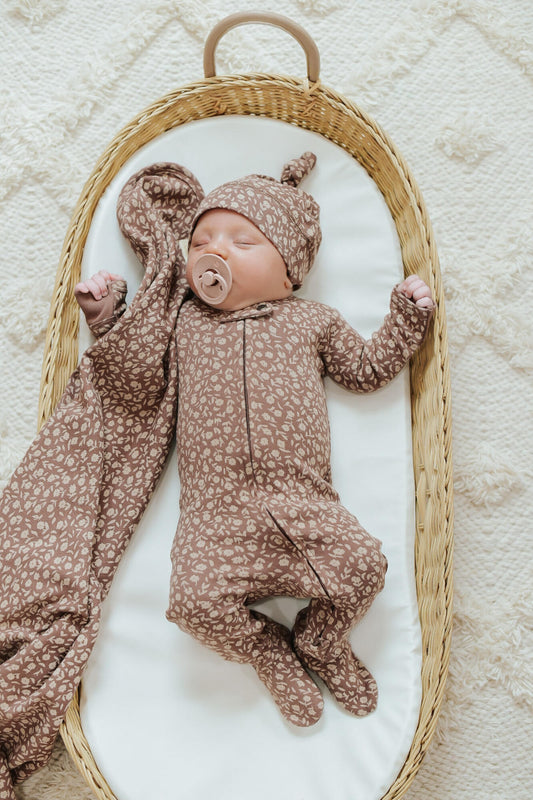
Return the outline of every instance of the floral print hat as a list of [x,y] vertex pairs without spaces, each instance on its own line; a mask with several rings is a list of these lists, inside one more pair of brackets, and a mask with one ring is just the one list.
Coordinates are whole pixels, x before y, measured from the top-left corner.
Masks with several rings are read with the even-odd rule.
[[280,181],[265,175],[250,175],[221,185],[206,195],[198,207],[191,229],[191,236],[200,217],[209,210],[220,209],[235,211],[248,219],[267,237],[280,253],[287,268],[287,272],[295,289],[301,286],[314,261],[322,236],[319,221],[319,206],[312,196],[297,188],[302,179],[312,170],[316,162],[316,156],[310,152],[306,152],[298,158],[291,160],[284,166]]

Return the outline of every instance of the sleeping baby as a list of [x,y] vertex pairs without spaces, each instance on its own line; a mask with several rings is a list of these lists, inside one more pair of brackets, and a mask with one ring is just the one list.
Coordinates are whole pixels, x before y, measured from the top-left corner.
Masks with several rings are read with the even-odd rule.
[[[315,165],[315,155],[307,153],[285,165],[281,181],[256,174],[221,185],[202,199],[191,226],[186,275],[193,292],[180,309],[177,326],[179,393],[177,424],[178,463],[181,486],[179,522],[172,550],[172,577],[167,618],[226,659],[252,665],[287,720],[300,727],[316,724],[323,710],[322,695],[310,672],[321,678],[339,704],[354,715],[365,716],[377,706],[376,680],[352,651],[348,636],[384,585],[387,563],[378,541],[342,506],[331,482],[329,426],[324,387],[325,375],[352,392],[372,392],[395,377],[424,340],[434,307],[429,288],[418,276],[410,276],[392,290],[390,310],[379,330],[366,341],[332,308],[294,295],[311,268],[321,240],[318,203],[297,186]],[[103,271],[76,286],[76,296],[95,335],[104,333],[124,310],[125,282],[117,275]],[[292,631],[253,608],[253,603],[275,595],[310,599],[298,614]]]

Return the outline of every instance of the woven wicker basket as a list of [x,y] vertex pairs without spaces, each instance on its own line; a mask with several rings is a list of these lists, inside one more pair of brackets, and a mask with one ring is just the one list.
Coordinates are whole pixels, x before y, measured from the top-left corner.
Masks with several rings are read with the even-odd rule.
[[[106,149],[82,191],[67,233],[58,270],[47,333],[41,385],[39,416],[40,425],[52,413],[78,360],[78,336],[79,314],[73,290],[80,277],[82,256],[91,221],[100,197],[124,163],[142,146],[167,130],[195,120],[223,115],[251,115],[273,118],[313,131],[343,148],[366,169],[381,191],[395,223],[400,242],[405,275],[417,272],[430,286],[438,305],[431,334],[410,365],[413,450],[416,493],[416,584],[423,645],[422,698],[419,721],[408,757],[395,781],[384,796],[388,800],[403,796],[414,778],[434,732],[448,668],[451,629],[453,508],[452,504],[450,389],[446,327],[442,287],[435,242],[425,206],[409,169],[387,136],[368,115],[334,91],[320,85],[318,50],[305,31],[284,18],[268,14],[245,14],[228,17],[213,30],[206,44],[204,65],[207,78],[179,89],[155,102],[124,128]],[[296,37],[307,53],[308,79],[258,74],[214,77],[214,52],[220,36],[232,26],[253,21],[279,25]],[[81,727],[78,696],[74,697],[60,731],[71,756],[98,798],[117,800],[96,765]]]

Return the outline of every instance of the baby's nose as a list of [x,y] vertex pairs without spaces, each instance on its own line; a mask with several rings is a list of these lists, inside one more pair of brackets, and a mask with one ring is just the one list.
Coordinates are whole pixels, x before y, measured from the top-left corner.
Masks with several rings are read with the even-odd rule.
[[212,239],[209,245],[209,251],[214,254],[220,257],[225,259],[228,254],[228,248],[227,241],[223,237],[219,237],[215,239]]

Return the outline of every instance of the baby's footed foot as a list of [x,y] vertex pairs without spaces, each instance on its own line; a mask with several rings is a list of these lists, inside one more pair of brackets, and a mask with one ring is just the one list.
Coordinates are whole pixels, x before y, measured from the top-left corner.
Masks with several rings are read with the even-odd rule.
[[361,717],[368,715],[377,707],[378,693],[377,685],[373,677],[363,664],[354,654],[348,641],[340,641],[337,645],[329,646],[326,652],[319,642],[313,645],[304,641],[296,626],[293,641],[294,650],[303,664],[310,670],[320,677],[336,700],[345,710],[354,715]]
[[291,647],[291,635],[289,630],[276,622],[268,620],[265,624],[265,638],[254,654],[253,666],[261,680],[270,692],[283,717],[296,726],[305,727],[313,725],[320,719],[323,709],[323,700],[320,691],[301,663]]

